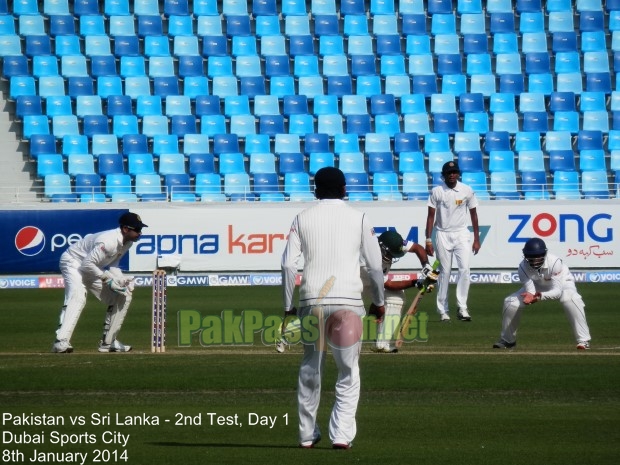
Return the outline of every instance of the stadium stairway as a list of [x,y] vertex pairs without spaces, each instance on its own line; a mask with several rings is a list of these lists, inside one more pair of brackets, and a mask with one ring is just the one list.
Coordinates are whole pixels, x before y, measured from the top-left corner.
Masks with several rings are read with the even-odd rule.
[[[24,154],[28,147],[17,140],[20,124],[12,120],[11,113],[15,110],[8,107],[12,104],[4,97],[0,114],[0,168],[0,203],[9,203],[25,201],[30,202],[37,199],[36,191],[41,190],[41,186],[37,187],[33,181],[36,170],[34,162],[25,162]],[[3,96],[8,95],[8,82],[2,81],[0,85],[0,90]]]

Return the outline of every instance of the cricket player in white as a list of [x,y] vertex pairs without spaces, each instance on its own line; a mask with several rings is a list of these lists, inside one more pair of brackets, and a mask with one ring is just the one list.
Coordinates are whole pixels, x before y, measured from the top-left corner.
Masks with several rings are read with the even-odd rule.
[[[352,208],[342,200],[345,195],[345,176],[338,168],[321,168],[315,175],[315,193],[320,202],[298,214],[293,221],[281,262],[285,316],[295,312],[293,297],[299,260],[303,254],[303,274],[299,294],[299,316],[302,320],[312,314],[313,308],[326,282],[334,276],[333,286],[320,302],[325,321],[333,313],[344,309],[353,318],[363,318],[365,311],[361,295],[363,286],[360,276],[360,258],[367,264],[371,280],[372,301],[378,314],[383,315],[384,296],[380,249],[373,229],[366,214]],[[332,353],[338,369],[338,377],[335,388],[336,396],[329,423],[329,437],[335,449],[349,449],[356,434],[356,413],[360,391],[359,358],[361,343],[358,339],[350,347],[332,348]],[[322,375],[326,353],[324,349],[312,341],[306,341],[298,379],[299,439],[301,448],[311,448],[320,440],[321,434],[317,422],[317,414],[320,400]]]
[[546,245],[541,238],[532,238],[527,241],[523,249],[524,260],[519,264],[518,273],[522,286],[519,290],[505,298],[503,308],[502,328],[500,340],[493,345],[494,349],[511,348],[516,347],[516,336],[522,312],[525,306],[534,304],[542,300],[559,300],[563,307],[577,343],[576,348],[580,350],[586,350],[590,348],[590,334],[585,314],[585,306],[581,295],[577,292],[573,275],[560,258],[548,253]]
[[[382,256],[382,267],[384,276],[385,300],[385,315],[383,320],[377,324],[377,339],[372,350],[379,353],[397,353],[398,349],[393,344],[396,330],[399,326],[405,297],[405,289],[418,285],[418,279],[408,280],[395,280],[389,276],[392,265],[407,253],[416,253],[422,267],[420,274],[422,282],[428,276],[436,281],[437,275],[430,265],[426,251],[421,245],[411,241],[405,241],[399,233],[391,229],[380,234],[378,238]],[[366,267],[362,265],[361,274],[364,285],[364,295],[368,292],[370,280]]]
[[[433,188],[428,200],[428,210],[426,226],[426,251],[428,255],[435,255],[440,262],[437,297],[437,308],[441,321],[450,322],[448,299],[448,289],[453,259],[455,260],[458,270],[456,290],[456,297],[458,309],[457,316],[460,321],[472,321],[467,304],[470,285],[470,262],[471,252],[477,254],[480,248],[478,220],[477,211],[478,201],[471,187],[458,181],[460,170],[456,162],[447,162],[442,168],[443,184]],[[468,227],[468,215],[471,220],[473,231],[473,244]],[[433,226],[436,231],[434,247],[432,238]]]
[[51,352],[68,353],[74,351],[70,341],[80,316],[86,304],[87,290],[95,295],[97,299],[108,305],[104,325],[104,332],[98,348],[99,352],[129,352],[132,346],[121,344],[116,337],[121,328],[131,302],[133,287],[132,279],[123,275],[118,266],[121,259],[140,237],[142,228],[146,226],[137,214],[128,212],[119,217],[119,227],[115,229],[87,235],[79,241],[70,246],[60,257],[60,270],[64,280],[65,297],[55,341]]

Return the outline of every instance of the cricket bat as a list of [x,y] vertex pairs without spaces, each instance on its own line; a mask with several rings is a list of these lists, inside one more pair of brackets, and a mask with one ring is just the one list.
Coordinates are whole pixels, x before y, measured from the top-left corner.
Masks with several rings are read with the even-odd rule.
[[[433,289],[435,285],[434,281],[428,278],[426,278],[423,282],[422,286],[409,307],[400,326],[397,339],[395,345],[398,349],[401,347],[404,341],[404,335],[410,326],[411,320],[417,312],[419,303],[423,297],[428,291]],[[432,266],[433,271],[436,272],[439,267],[440,263],[437,259]]]

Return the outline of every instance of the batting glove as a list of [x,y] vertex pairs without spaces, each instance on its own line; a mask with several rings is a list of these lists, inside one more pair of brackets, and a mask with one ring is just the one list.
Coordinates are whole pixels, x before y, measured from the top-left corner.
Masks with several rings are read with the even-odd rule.
[[421,275],[425,278],[430,274],[433,273],[433,269],[431,265],[427,263],[423,268],[421,271]]
[[122,295],[128,295],[128,293],[126,285],[126,281],[123,279],[113,278],[110,273],[106,272],[102,277],[104,282],[112,291]]

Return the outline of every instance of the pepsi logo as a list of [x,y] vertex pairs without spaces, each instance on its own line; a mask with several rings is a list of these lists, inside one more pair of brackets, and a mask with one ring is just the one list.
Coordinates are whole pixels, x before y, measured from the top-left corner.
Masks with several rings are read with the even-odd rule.
[[42,252],[45,246],[45,235],[39,228],[32,226],[26,226],[18,231],[15,237],[15,244],[16,248],[22,255],[32,257]]

